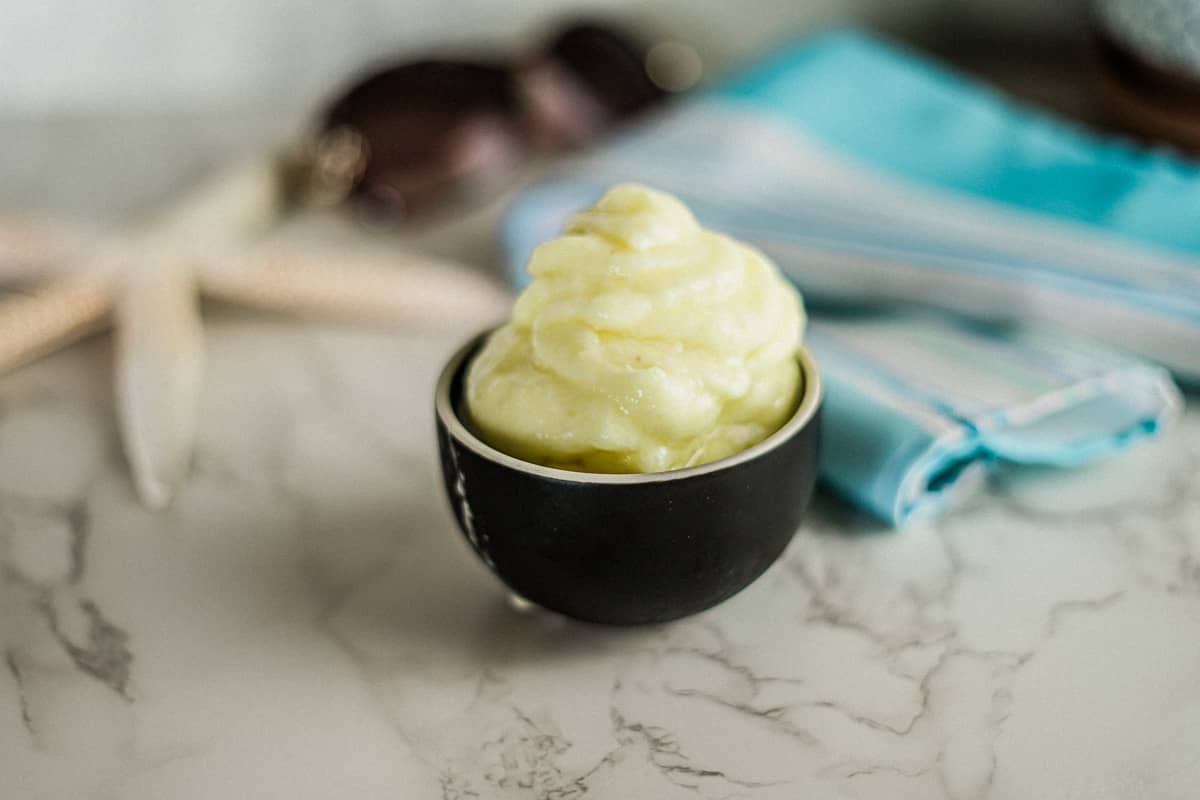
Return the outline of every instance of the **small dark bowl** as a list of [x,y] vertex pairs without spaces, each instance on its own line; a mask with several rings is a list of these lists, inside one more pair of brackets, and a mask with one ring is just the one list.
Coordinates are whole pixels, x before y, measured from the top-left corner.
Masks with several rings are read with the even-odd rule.
[[802,392],[798,407],[787,423],[764,441],[734,456],[693,468],[651,474],[598,474],[550,468],[517,459],[489,446],[473,433],[466,419],[463,386],[467,363],[484,341],[486,332],[459,350],[446,365],[435,390],[438,442],[446,491],[461,530],[484,563],[516,594],[541,606],[581,620],[613,624],[636,624],[668,621],[702,611],[732,596],[760,576],[780,555],[797,529],[811,498],[817,472],[821,386],[816,366],[807,353],[801,350]]

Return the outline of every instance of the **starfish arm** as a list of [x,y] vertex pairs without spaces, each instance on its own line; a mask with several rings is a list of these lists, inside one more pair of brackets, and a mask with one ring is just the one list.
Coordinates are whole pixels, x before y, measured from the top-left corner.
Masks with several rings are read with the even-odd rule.
[[492,321],[501,318],[513,301],[508,292],[480,273],[461,266],[416,258],[361,254],[325,254],[277,248],[261,248],[231,260],[202,266],[198,274],[201,291],[212,298],[243,305],[301,315],[350,319],[387,324],[452,324],[466,320]]
[[135,267],[127,272],[116,303],[116,400],[122,438],[139,494],[146,505],[156,509],[166,506],[189,471],[195,435],[203,366],[203,338],[192,273],[184,267],[157,261]]
[[224,255],[226,250],[237,247],[247,239],[265,231],[280,220],[290,201],[278,162],[269,156],[236,164],[210,177],[154,221],[146,238],[176,252],[188,252],[198,256],[207,253],[217,256]]
[[81,275],[61,278],[27,293],[9,295],[0,301],[0,373],[60,348],[104,327],[109,323],[112,306],[112,292],[110,283],[93,276]]
[[35,219],[19,216],[0,217],[0,283],[28,278],[37,275],[65,271],[86,249],[95,245],[100,236],[81,225],[55,221]]

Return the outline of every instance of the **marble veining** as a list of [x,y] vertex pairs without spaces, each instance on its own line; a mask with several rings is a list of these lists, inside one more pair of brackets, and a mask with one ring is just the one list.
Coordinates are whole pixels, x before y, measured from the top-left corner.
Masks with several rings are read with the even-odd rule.
[[1200,416],[1191,411],[1165,440],[1083,473],[1005,474],[961,513],[895,535],[827,496],[779,563],[752,587],[710,612],[670,625],[621,630],[576,624],[546,613],[516,611],[457,531],[437,478],[430,398],[438,367],[468,330],[431,337],[223,315],[208,332],[212,389],[205,392],[196,473],[172,508],[156,515],[136,503],[116,442],[103,377],[108,344],[96,340],[0,380],[0,768],[8,797],[200,798],[226,796],[500,798],[1071,798],[1188,798],[1200,780],[1200,527]]
[[[113,424],[108,343],[97,338],[0,379],[0,798],[126,800],[250,797],[553,800],[797,800],[1028,800],[1186,800],[1200,784],[1200,411],[1191,410],[1163,440],[1087,470],[1001,473],[966,509],[896,534],[824,495],[782,559],[750,588],[709,612],[668,625],[623,630],[576,624],[540,611],[517,611],[457,530],[438,475],[432,413],[433,383],[444,361],[474,330],[386,332],[217,313],[206,315],[207,370],[193,476],[170,508],[155,514],[136,503]],[[24,122],[14,128],[24,182],[0,182],[3,200],[121,216],[155,194],[147,176],[198,163],[201,137],[133,136],[148,145],[126,155],[132,189],[75,194],[79,170],[124,168],[121,157],[72,155],[71,171],[53,172],[57,151],[41,142],[93,142],[67,123],[49,140]],[[410,240],[443,255],[483,259],[494,208]],[[350,235],[326,222],[309,221],[311,236]],[[276,129],[282,122],[260,120],[248,130]],[[153,130],[183,131],[158,119]]]

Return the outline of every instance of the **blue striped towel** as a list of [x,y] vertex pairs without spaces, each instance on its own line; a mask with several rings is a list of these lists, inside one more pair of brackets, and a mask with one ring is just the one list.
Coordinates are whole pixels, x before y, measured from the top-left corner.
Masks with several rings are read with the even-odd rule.
[[[691,206],[702,223],[759,246],[799,285],[814,310],[808,336],[828,385],[823,473],[830,485],[894,525],[947,506],[979,484],[990,465],[1003,461],[1074,466],[1159,430],[1182,406],[1167,371],[1140,358],[1057,333],[1063,329],[1114,342],[1189,377],[1200,377],[1200,170],[1180,161],[1106,142],[1006,104],[988,92],[858,33],[833,33],[785,48],[732,80],[669,111],[570,165],[566,175],[523,191],[504,218],[502,235],[515,284],[526,281],[523,266],[535,245],[558,234],[567,215],[590,204],[612,183],[632,179],[674,193]],[[860,311],[897,306],[939,309],[938,313]],[[945,318],[946,311],[988,322],[991,327]],[[1043,333],[1030,322],[1052,325],[1055,335]]]

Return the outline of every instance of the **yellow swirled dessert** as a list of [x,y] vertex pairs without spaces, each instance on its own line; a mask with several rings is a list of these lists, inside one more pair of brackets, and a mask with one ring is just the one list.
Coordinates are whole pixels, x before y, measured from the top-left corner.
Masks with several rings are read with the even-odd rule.
[[594,207],[571,218],[562,237],[539,246],[527,266],[533,281],[516,301],[511,322],[495,331],[469,366],[465,396],[472,421],[488,444],[517,457],[549,466],[593,472],[656,472],[695,466],[733,455],[759,442],[780,427],[795,409],[799,382],[797,357],[805,317],[799,295],[763,254],[735,240],[701,227],[686,207],[674,197],[639,185],[627,184],[612,187]]

